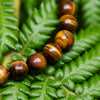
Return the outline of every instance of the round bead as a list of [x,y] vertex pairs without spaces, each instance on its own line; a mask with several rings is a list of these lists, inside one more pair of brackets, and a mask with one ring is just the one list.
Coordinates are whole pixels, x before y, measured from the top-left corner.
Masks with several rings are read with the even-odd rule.
[[9,72],[7,68],[3,66],[0,65],[0,85],[4,84],[8,79],[9,77]]
[[41,54],[37,53],[38,54],[34,54],[29,57],[28,56],[27,63],[30,69],[37,69],[35,68],[41,69],[45,68],[47,66],[47,62],[45,57]]
[[10,73],[12,78],[16,80],[20,80],[23,79],[28,72],[28,67],[26,63],[22,61],[16,61],[12,62],[9,68]]
[[61,2],[59,5],[58,9],[58,13],[61,15],[69,14],[70,15],[74,15],[76,11],[76,7],[74,3],[71,1],[67,1],[65,2]]
[[78,25],[77,22],[76,18],[71,15],[64,15],[60,18],[59,23],[60,21],[60,27],[61,25],[62,29],[66,29],[70,31],[72,31],[76,29]]
[[43,52],[45,56],[48,60],[49,61],[52,63],[53,62],[57,61],[61,56],[62,51],[59,45],[54,43],[50,44],[45,45],[44,49],[43,47]]
[[68,48],[66,47],[70,48],[74,43],[74,37],[72,33],[67,30],[63,30],[59,32],[58,32],[55,38],[55,43],[56,43],[63,49]]

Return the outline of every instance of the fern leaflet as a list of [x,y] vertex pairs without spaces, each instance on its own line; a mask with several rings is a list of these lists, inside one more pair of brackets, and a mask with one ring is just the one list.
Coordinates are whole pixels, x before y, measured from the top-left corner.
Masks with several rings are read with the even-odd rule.
[[[87,29],[83,31],[82,29],[78,34],[74,34],[75,40],[74,46],[68,51],[62,54],[62,56],[60,60],[54,65],[52,66],[59,67],[60,67],[64,65],[64,64],[69,62],[73,60],[79,56],[81,55],[79,54],[81,54],[85,51],[86,51],[96,45],[100,40],[100,38],[99,40],[100,36],[99,29],[95,29],[91,30],[91,36],[90,33],[90,29]],[[48,68],[50,67],[49,65]]]
[[41,75],[37,75],[35,78],[38,80],[31,85],[31,88],[32,92],[31,90],[30,95],[31,99],[29,100],[53,100],[57,98],[62,98],[66,96],[65,93],[65,91],[61,89],[56,89],[62,85],[62,83],[61,82],[54,79],[52,78],[54,77],[50,77],[46,76],[44,78],[44,76],[40,74]]
[[22,0],[25,10],[28,16],[32,16],[33,11],[35,7],[37,7],[42,3],[40,2],[44,0],[40,0],[39,2],[35,0]]
[[29,85],[30,86],[31,85],[31,81],[35,80],[34,79],[32,76],[31,80],[29,77],[31,76],[27,77],[22,81],[20,82],[21,81],[17,82],[12,80],[10,80],[5,84],[4,85],[3,89],[1,91],[0,95],[4,96],[2,98],[2,100],[29,100],[28,97],[28,96],[30,93]]
[[100,66],[100,54],[99,50],[100,48],[100,44],[98,44],[95,48],[90,50],[90,51],[85,52],[83,56],[82,57],[78,57],[78,59],[74,61],[73,61],[68,65],[64,65],[63,70],[59,68],[60,69],[56,70],[55,74],[55,78],[58,79],[62,80],[61,81],[64,85],[66,87],[70,90],[74,90],[75,86],[75,83],[79,83],[84,81],[90,77],[94,75],[93,74],[97,72],[98,70],[99,72]]
[[3,59],[3,55],[10,51],[11,50],[15,50],[16,49],[15,42],[19,41],[18,40],[17,35],[15,31],[19,30],[18,29],[16,22],[18,22],[18,19],[12,14],[17,11],[10,6],[14,3],[13,0],[0,0],[0,64],[1,64]]
[[95,27],[99,27],[100,20],[99,15],[100,17],[100,9],[99,11],[100,5],[100,0],[82,0],[82,9],[84,22],[84,26],[87,27],[91,27],[89,28],[93,27],[91,28]]
[[[2,100],[94,100],[96,96],[100,98],[99,87],[99,75],[94,76],[89,82],[89,83],[85,80],[89,78],[100,69],[100,55],[99,50],[100,46],[99,41],[100,43],[100,38],[99,29],[94,30],[86,29],[88,30],[84,30],[80,31],[79,35],[74,34],[76,40],[74,45],[69,51],[64,53],[59,61],[53,66],[52,65],[47,67],[46,72],[48,75],[43,74],[35,75],[27,75],[27,77],[23,80],[19,82],[14,81],[10,80],[5,84],[0,94],[3,95]],[[27,23],[23,25],[22,30],[19,34],[19,38],[20,44],[16,44],[16,49],[17,53],[13,52],[16,54],[9,56],[14,60],[24,60],[24,59],[32,54],[36,53],[36,51],[42,48],[50,36],[51,34],[55,29],[57,24],[58,24],[58,20],[56,12],[57,8],[57,3],[56,5],[55,0],[46,0],[48,1],[42,3],[40,8],[39,10],[35,9],[32,18],[28,18]],[[9,24],[10,26],[6,26],[6,29],[11,30],[17,30],[13,28],[15,27],[10,27],[11,25]],[[84,84],[78,84],[81,82],[85,81]],[[72,60],[76,58],[78,58],[74,61]],[[71,63],[67,64],[65,64],[69,62]],[[80,54],[81,55],[83,56],[81,58]],[[2,5],[1,1],[0,2]],[[75,84],[78,83],[77,85]]]
[[86,81],[81,85],[82,84],[77,84],[76,88],[75,89],[75,90],[76,95],[78,95],[85,100],[93,100],[97,98],[100,98],[100,74],[97,74],[95,75],[87,81]]
[[40,6],[39,12],[37,9],[34,9],[32,17],[32,19],[30,18],[28,18],[27,22],[27,26],[25,23],[22,28],[22,32],[19,33],[19,40],[21,44],[23,47],[21,51],[20,52],[23,56],[27,57],[31,55],[32,54],[36,53],[35,49],[41,49],[46,41],[48,40],[49,37],[50,39],[50,34],[54,31],[56,27],[54,26],[58,24],[58,21],[56,13],[57,6],[55,2],[55,0],[49,0],[46,2],[41,4],[41,8]]

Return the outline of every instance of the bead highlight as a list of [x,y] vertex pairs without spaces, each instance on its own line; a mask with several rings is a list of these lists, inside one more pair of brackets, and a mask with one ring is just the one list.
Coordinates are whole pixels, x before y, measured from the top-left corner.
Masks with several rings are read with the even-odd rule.
[[75,30],[77,27],[78,26],[76,18],[71,15],[65,15],[61,17],[59,21],[60,23],[61,28],[64,29],[71,31]]
[[72,33],[70,31],[66,30],[61,30],[63,31],[59,31],[56,36],[55,39],[55,43],[56,43],[63,49],[70,48],[74,43],[74,37]]

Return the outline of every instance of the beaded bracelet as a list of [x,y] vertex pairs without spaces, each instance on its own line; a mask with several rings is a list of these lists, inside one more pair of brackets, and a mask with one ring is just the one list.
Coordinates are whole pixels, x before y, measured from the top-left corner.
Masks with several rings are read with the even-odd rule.
[[47,44],[44,46],[43,51],[43,55],[38,53],[36,54],[32,54],[34,55],[29,56],[26,62],[26,63],[22,61],[16,61],[12,62],[9,68],[9,70],[6,68],[2,66],[0,66],[0,84],[2,84],[6,82],[9,76],[9,73],[11,77],[12,75],[12,78],[16,80],[20,80],[23,79],[28,72],[28,70],[40,69],[44,69],[47,65],[47,61],[51,63],[55,62],[59,60],[62,54],[62,49],[64,50],[68,49],[73,46],[74,42],[74,37],[72,33],[69,31],[71,31],[75,30],[78,24],[77,25],[77,21],[76,19],[73,15],[75,14],[76,8],[75,4],[70,0],[64,1],[66,0],[61,0],[61,1],[59,0],[60,3],[58,7],[58,14],[61,16],[59,20],[59,23],[62,30],[57,33],[55,37],[55,43]]

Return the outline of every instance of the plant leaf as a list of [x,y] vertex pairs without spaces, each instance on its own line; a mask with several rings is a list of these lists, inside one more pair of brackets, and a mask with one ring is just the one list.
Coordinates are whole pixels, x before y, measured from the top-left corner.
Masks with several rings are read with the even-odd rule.
[[17,21],[18,23],[18,19],[12,14],[17,11],[11,7],[14,2],[13,0],[0,0],[0,64],[1,64],[3,59],[3,55],[4,55],[11,50],[15,50],[16,49],[15,42],[19,41],[18,40],[17,35],[15,31],[18,31],[18,27],[16,23]]

